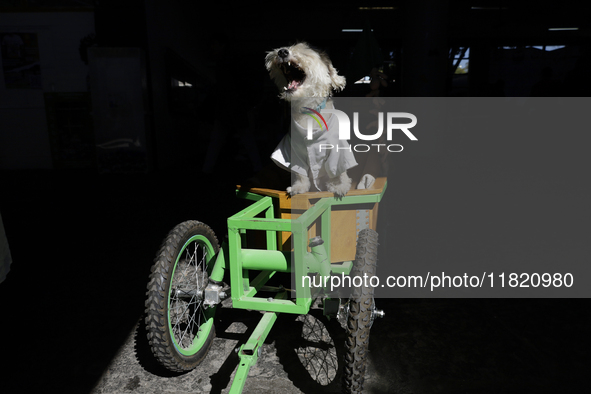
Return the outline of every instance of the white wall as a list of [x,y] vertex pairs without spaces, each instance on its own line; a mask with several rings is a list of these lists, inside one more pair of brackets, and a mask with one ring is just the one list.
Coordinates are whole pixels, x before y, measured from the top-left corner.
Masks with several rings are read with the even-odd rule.
[[94,12],[72,12],[64,13],[44,12],[42,13],[0,13],[0,32],[22,32],[37,33],[41,68],[42,89],[6,89],[4,75],[0,72],[0,169],[43,169],[52,168],[52,164],[45,112],[43,92],[83,92],[88,90],[87,83],[88,68],[80,58],[79,51],[80,40],[89,34],[94,33]]

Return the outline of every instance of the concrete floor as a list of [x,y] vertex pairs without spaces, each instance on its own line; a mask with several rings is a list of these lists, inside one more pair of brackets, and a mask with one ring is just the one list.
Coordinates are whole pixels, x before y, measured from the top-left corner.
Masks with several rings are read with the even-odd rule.
[[[198,176],[176,180],[166,175],[103,175],[76,173],[3,172],[0,206],[14,262],[6,281],[0,285],[0,333],[4,343],[0,393],[227,393],[238,362],[234,349],[245,341],[260,319],[260,313],[221,308],[216,337],[208,357],[198,369],[182,375],[171,374],[157,365],[147,346],[142,320],[145,288],[153,256],[167,231],[182,220],[199,219],[211,225],[219,236],[223,233],[225,218],[236,211],[231,185]],[[387,315],[372,328],[366,387],[367,393],[579,393],[585,386],[589,366],[590,301],[586,300],[480,299],[386,299],[378,302]],[[316,316],[306,318],[281,314],[264,346],[260,361],[250,372],[244,393],[297,393],[340,392],[338,367],[343,346],[343,332],[339,327]],[[321,341],[309,339],[310,328],[323,333]],[[325,368],[318,374],[319,357],[326,361]],[[180,191],[171,185],[188,184]]]

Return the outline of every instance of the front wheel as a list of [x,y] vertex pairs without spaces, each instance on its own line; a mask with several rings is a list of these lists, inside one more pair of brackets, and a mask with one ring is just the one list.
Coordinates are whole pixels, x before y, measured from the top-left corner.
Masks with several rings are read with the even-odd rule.
[[152,267],[147,293],[145,320],[148,338],[152,352],[160,363],[172,372],[183,372],[191,370],[200,364],[209,350],[215,335],[214,319],[215,307],[205,305],[203,293],[209,281],[209,274],[215,261],[215,257],[219,250],[218,242],[213,231],[206,225],[197,221],[186,221],[176,226],[164,240]]
[[[366,368],[370,329],[373,322],[375,309],[374,298],[374,289],[370,286],[362,286],[353,289],[348,305],[346,325],[345,359],[343,388],[345,393],[362,393]],[[369,229],[359,231],[355,260],[350,274],[352,278],[366,275],[370,277],[376,275],[378,242],[378,235],[376,231]]]

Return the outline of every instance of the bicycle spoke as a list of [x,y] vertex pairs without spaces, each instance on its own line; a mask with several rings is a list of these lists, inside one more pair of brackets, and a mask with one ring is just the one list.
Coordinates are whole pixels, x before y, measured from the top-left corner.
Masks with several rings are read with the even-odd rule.
[[191,329],[192,325],[192,321],[194,321],[193,316],[191,316],[188,321],[187,326],[183,332],[180,339],[180,342],[183,343],[183,341],[190,327]]
[[[197,241],[185,248],[184,260],[178,262],[175,277],[175,285],[173,288],[170,303],[171,307],[174,311],[175,320],[171,322],[173,326],[173,332],[177,342],[182,348],[188,348],[199,335],[199,328],[207,319],[202,302],[198,297],[196,293],[201,293],[207,282],[207,252]],[[188,302],[184,296],[192,296]]]

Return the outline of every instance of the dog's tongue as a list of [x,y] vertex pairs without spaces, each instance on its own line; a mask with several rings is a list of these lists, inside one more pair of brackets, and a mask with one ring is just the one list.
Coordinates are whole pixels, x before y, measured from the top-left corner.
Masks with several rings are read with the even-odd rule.
[[290,90],[292,89],[296,89],[300,84],[299,82],[294,80],[293,82],[292,80],[288,86],[289,91]]

